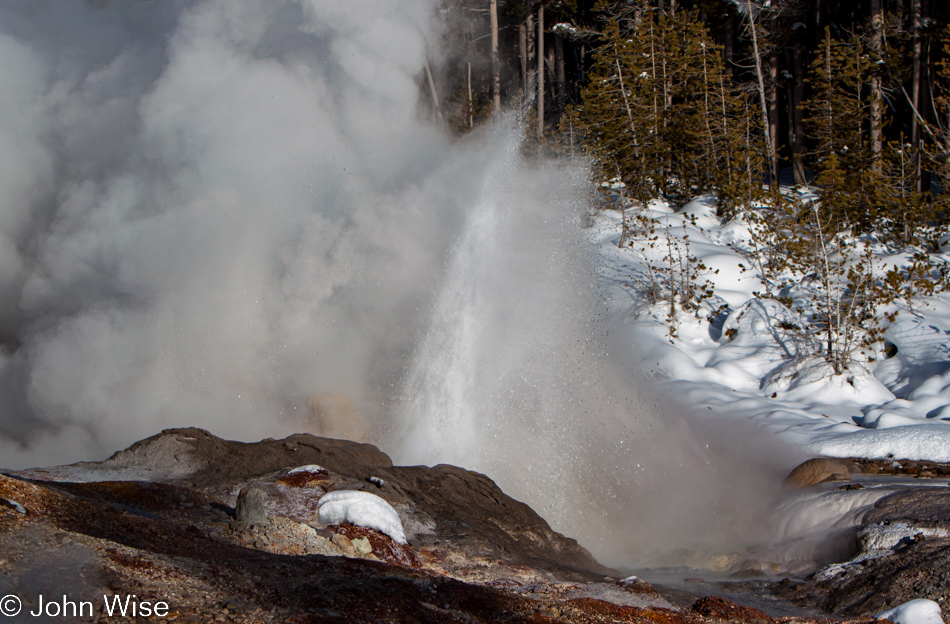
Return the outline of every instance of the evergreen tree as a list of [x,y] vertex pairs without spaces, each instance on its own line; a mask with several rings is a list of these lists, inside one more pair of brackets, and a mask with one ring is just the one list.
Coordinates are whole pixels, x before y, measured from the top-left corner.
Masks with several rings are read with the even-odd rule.
[[718,193],[724,215],[729,214],[743,201],[758,199],[762,176],[761,133],[748,124],[748,97],[734,87],[722,61],[722,52],[695,14],[681,10],[674,15],[642,4],[637,12],[628,10],[618,19],[608,19],[590,76],[590,82],[583,92],[583,105],[576,110],[578,122],[603,176],[622,178],[634,199],[644,202],[660,195],[680,205],[698,194]]
[[937,202],[936,212],[942,215],[944,222],[950,214],[950,175],[950,25],[943,30],[941,37],[941,49],[944,57],[937,63],[937,78],[935,88],[935,122],[933,126],[933,145],[929,155],[929,164],[936,176],[942,192]]
[[855,232],[865,232],[873,227],[875,215],[873,197],[874,186],[870,145],[864,133],[864,122],[867,117],[867,104],[862,94],[870,67],[870,60],[863,48],[860,38],[852,36],[842,41],[832,37],[830,28],[826,28],[820,51],[811,65],[811,83],[813,95],[804,105],[805,113],[804,126],[815,146],[811,154],[824,220],[840,231],[855,227]]

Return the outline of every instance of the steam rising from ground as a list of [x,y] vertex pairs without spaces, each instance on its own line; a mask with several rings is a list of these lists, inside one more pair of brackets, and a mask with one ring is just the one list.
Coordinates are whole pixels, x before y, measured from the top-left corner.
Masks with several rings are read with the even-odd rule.
[[730,531],[728,508],[744,501],[713,486],[727,477],[682,421],[662,422],[612,353],[579,226],[585,199],[583,166],[532,168],[518,156],[517,128],[506,124],[458,146],[417,115],[418,83],[432,31],[433,0],[166,0],[158,2],[7,0],[0,7],[0,456],[5,468],[95,459],[169,426],[201,426],[227,438],[256,439],[304,429],[306,398],[320,392],[347,394],[375,427],[378,443],[407,462],[453,462],[487,472],[509,491],[616,563],[706,528],[719,508]]
[[418,118],[416,78],[423,65],[431,2],[212,0],[200,2],[57,2],[10,0],[0,6],[0,251],[2,456],[4,465],[67,461],[103,453],[167,426],[192,424],[246,439],[302,428],[294,419],[310,393],[335,392],[349,395],[372,411],[395,383],[420,321],[415,320],[437,276],[472,182],[488,156],[483,151],[451,152],[445,137]]

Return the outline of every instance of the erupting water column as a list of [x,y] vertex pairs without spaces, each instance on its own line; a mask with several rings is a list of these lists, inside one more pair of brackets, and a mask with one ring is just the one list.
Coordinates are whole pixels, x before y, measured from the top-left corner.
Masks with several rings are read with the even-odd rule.
[[588,200],[588,172],[581,163],[552,162],[539,166],[527,163],[520,153],[521,129],[509,121],[498,125],[477,143],[497,153],[472,198],[464,230],[454,246],[432,307],[427,331],[418,345],[403,384],[392,441],[383,441],[398,463],[448,463],[485,473],[511,495],[529,504],[558,530],[577,539],[603,561],[615,565],[668,565],[696,559],[693,552],[743,540],[745,523],[736,523],[733,510],[745,508],[745,497],[756,497],[755,488],[733,488],[748,479],[729,462],[712,462],[709,446],[696,437],[677,408],[660,409],[643,389],[640,355],[624,319],[609,318],[597,271],[598,258],[582,224]]
[[629,402],[621,410],[610,389],[611,372],[601,333],[593,267],[581,225],[586,199],[586,170],[574,163],[535,167],[524,163],[519,150],[521,134],[516,124],[507,122],[494,129],[488,140],[499,153],[491,167],[486,171],[479,197],[473,198],[467,224],[455,247],[432,310],[429,330],[417,349],[406,383],[400,412],[401,440],[396,459],[402,463],[450,463],[487,473],[515,497],[526,501],[560,529],[580,537],[592,530],[592,516],[602,516],[605,502],[616,482],[617,452],[624,436],[618,432],[635,423],[637,411]]

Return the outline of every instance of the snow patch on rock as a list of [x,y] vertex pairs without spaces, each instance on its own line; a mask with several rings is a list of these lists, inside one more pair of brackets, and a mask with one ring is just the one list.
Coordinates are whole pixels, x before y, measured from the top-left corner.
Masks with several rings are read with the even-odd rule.
[[940,606],[937,602],[926,599],[916,599],[879,613],[874,616],[878,619],[885,619],[898,624],[944,624]]
[[292,475],[301,473],[305,473],[318,474],[322,472],[327,472],[327,470],[319,465],[305,465],[294,468],[288,471],[288,475]]
[[318,502],[318,521],[323,524],[334,524],[347,523],[380,531],[399,543],[405,545],[407,541],[399,515],[389,503],[380,497],[370,493],[352,490],[338,490],[322,496]]
[[[866,561],[888,556],[901,546],[919,539],[928,537],[947,538],[950,534],[946,529],[923,527],[906,522],[883,522],[864,526],[855,537],[860,550],[858,554],[848,561],[827,566],[815,574],[818,580],[832,579],[843,575],[847,578],[862,568]],[[881,619],[892,619],[879,614],[877,617]]]

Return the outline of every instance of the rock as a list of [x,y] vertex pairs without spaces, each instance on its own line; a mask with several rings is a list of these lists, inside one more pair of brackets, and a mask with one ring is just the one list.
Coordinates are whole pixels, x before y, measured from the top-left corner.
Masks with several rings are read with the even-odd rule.
[[741,622],[745,624],[768,624],[773,621],[771,617],[763,611],[750,607],[742,606],[720,597],[708,596],[697,601],[689,610],[694,613],[719,620],[725,620],[731,622]]
[[[185,514],[173,503],[179,517],[201,518],[200,509],[215,508],[212,500],[225,500],[242,487],[255,486],[263,488],[270,520],[278,514],[298,523],[309,524],[318,519],[317,501],[325,491],[344,489],[373,491],[386,500],[397,511],[408,539],[416,550],[439,549],[450,543],[452,556],[437,564],[452,571],[473,570],[476,577],[509,574],[510,568],[496,565],[499,560],[545,573],[565,582],[599,579],[621,574],[600,564],[574,540],[557,533],[531,507],[508,496],[488,476],[450,465],[394,467],[390,458],[373,445],[300,434],[252,443],[223,440],[200,428],[169,429],[133,445],[108,460],[17,472],[25,478],[53,481],[128,481],[128,474],[152,487],[172,488],[168,493],[187,491],[211,500],[198,500]],[[288,470],[309,465],[319,466],[323,471],[290,475]],[[304,483],[281,483],[282,478],[305,474]],[[372,476],[386,482],[382,489],[366,480]],[[162,507],[149,508],[150,513],[165,513]],[[148,498],[160,500],[154,492]]]
[[248,527],[267,524],[267,514],[264,505],[264,493],[262,489],[258,487],[247,487],[240,490],[235,511],[235,517],[239,524]]
[[363,555],[367,555],[373,552],[373,548],[370,542],[367,538],[363,537],[364,538],[357,538],[351,541],[353,546],[359,554]]
[[[452,467],[406,469],[366,467],[345,452],[329,470],[329,480],[351,480],[380,472],[394,488],[385,492],[400,514],[431,513],[433,531],[422,536],[432,546],[415,550],[369,528],[341,525],[333,532],[288,519],[283,513],[285,502],[265,491],[269,522],[265,529],[237,532],[228,530],[215,520],[234,488],[246,490],[245,499],[257,483],[275,483],[291,464],[274,467],[249,481],[237,471],[269,466],[342,446],[310,437],[293,452],[277,441],[237,446],[210,438],[196,440],[199,448],[219,448],[223,455],[203,454],[210,471],[221,469],[215,486],[140,481],[74,482],[15,479],[0,474],[0,498],[21,502],[31,513],[12,520],[13,511],[0,517],[0,585],[12,591],[16,586],[94,596],[101,593],[175,598],[170,622],[214,621],[311,624],[326,622],[476,622],[565,624],[619,622],[646,624],[749,624],[762,618],[757,611],[708,600],[693,611],[671,611],[645,581],[629,578],[621,584],[564,562],[583,563],[585,551],[552,530],[528,508],[509,498],[487,477]],[[348,544],[355,554],[365,539],[375,551],[358,559],[338,556]],[[795,618],[781,624],[828,624],[827,620]],[[409,510],[415,498],[426,511]],[[511,560],[537,561],[537,568]],[[234,456],[230,480],[224,476]],[[48,590],[34,582],[48,579]]]
[[863,527],[856,533],[856,543],[864,552],[850,562],[830,566],[792,592],[773,587],[776,594],[802,605],[816,606],[836,616],[869,616],[886,608],[920,598],[927,598],[945,605],[950,604],[950,493],[943,488],[927,487],[910,487],[881,498],[862,518]]
[[932,487],[911,487],[884,497],[876,502],[874,508],[865,514],[862,522],[867,523],[893,522],[903,520],[915,523],[935,523],[944,525],[950,528],[950,492]]
[[828,458],[816,458],[805,461],[790,472],[785,481],[786,485],[795,488],[803,488],[829,481],[850,481],[850,472],[847,464],[839,460]]
[[719,572],[726,572],[738,566],[743,560],[742,555],[734,553],[729,554],[718,554],[712,555],[704,559],[699,567]]
[[357,555],[357,551],[351,540],[342,534],[337,533],[332,536],[331,543],[336,546],[345,556],[354,557]]
[[422,560],[410,546],[399,544],[387,535],[376,530],[349,524],[342,524],[334,527],[337,532],[350,540],[356,550],[360,551],[360,544],[364,544],[363,548],[368,548],[369,552],[363,552],[364,556],[373,553],[378,559],[388,563],[419,570],[424,565]]

